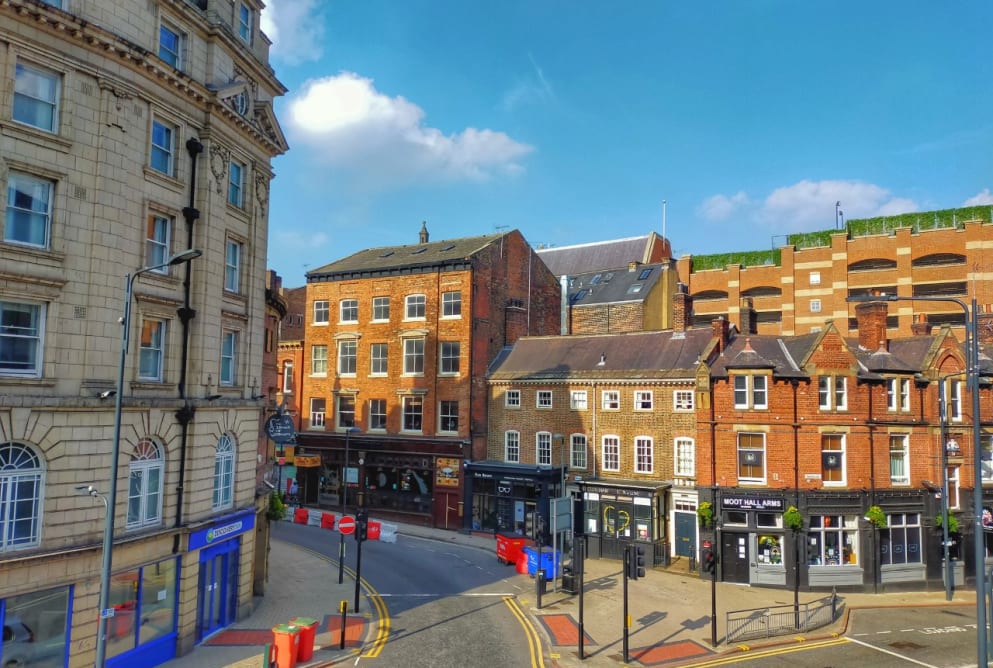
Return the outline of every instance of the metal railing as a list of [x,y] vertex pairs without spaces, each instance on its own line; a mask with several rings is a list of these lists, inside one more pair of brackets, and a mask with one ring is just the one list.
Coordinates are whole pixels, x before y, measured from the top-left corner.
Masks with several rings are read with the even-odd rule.
[[825,626],[836,620],[838,613],[838,596],[833,592],[830,596],[808,603],[802,603],[796,608],[790,605],[732,611],[726,612],[726,643],[747,639],[764,638],[793,633],[805,633],[811,630]]

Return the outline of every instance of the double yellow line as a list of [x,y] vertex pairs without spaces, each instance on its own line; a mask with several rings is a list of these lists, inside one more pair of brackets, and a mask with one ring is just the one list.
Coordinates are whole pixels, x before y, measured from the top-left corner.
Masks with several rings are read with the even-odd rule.
[[529,652],[531,660],[531,666],[534,668],[544,668],[544,663],[540,637],[537,630],[520,606],[514,596],[504,596],[503,600],[512,613],[517,619],[523,628],[528,641]]

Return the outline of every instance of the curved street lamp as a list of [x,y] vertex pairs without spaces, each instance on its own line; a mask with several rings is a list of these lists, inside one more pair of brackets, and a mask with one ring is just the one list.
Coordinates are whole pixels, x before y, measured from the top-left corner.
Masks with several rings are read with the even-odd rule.
[[97,638],[95,668],[104,668],[106,656],[107,621],[115,611],[108,606],[112,557],[119,457],[125,363],[128,350],[133,283],[141,274],[171,266],[186,263],[202,255],[202,251],[197,249],[187,249],[172,256],[164,263],[143,268],[125,275],[125,293],[123,313],[121,320],[122,333],[115,401],[114,430],[110,463],[109,490],[105,501],[107,505],[104,531],[99,602],[99,622]]

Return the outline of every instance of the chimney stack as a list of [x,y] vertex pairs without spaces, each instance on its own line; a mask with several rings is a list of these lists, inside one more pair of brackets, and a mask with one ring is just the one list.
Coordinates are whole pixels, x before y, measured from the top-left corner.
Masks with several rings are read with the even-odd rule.
[[928,336],[932,333],[932,328],[927,319],[927,315],[923,313],[919,313],[911,326],[911,331],[914,336]]
[[723,353],[727,347],[729,335],[729,324],[727,320],[722,317],[712,321],[711,326],[713,335],[718,341],[718,345],[719,353]]
[[690,327],[692,315],[692,301],[688,294],[687,286],[683,283],[677,283],[676,287],[676,291],[673,297],[673,332],[684,332]]
[[740,330],[742,334],[756,334],[757,332],[755,313],[752,297],[746,297],[742,299],[739,317],[741,325]]
[[888,313],[888,306],[885,301],[858,303],[855,309],[858,332],[858,344],[862,349],[872,351],[888,348],[887,344],[886,325]]

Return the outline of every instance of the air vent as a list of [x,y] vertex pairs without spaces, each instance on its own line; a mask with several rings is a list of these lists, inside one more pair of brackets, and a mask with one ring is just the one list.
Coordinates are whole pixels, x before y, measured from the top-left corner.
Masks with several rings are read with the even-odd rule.
[[87,311],[86,307],[80,306],[75,306],[73,310],[73,314],[74,318],[78,320],[85,319],[87,315]]
[[87,190],[81,186],[75,185],[71,187],[71,196],[72,198],[84,201],[87,199]]
[[93,94],[93,87],[91,83],[87,82],[80,82],[80,91],[83,95],[90,96]]

